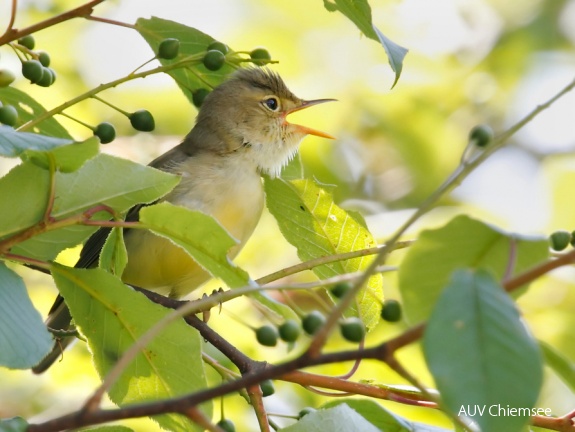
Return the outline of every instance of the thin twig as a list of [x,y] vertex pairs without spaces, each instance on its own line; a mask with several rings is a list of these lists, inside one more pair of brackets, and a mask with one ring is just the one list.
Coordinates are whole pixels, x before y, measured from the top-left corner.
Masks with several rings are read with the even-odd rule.
[[131,29],[135,29],[136,27],[135,25],[131,24],[106,18],[99,17],[91,15],[86,15],[88,16],[83,17],[88,20],[105,23],[117,26],[124,27]]
[[2,36],[3,37],[12,31],[15,22],[17,11],[17,0],[12,0],[11,7],[10,15],[10,19],[8,24],[6,30]]
[[[327,264],[365,256],[377,254],[384,246],[377,246],[371,248],[363,249],[344,253],[325,256],[320,257],[296,264],[265,276],[256,280],[256,282],[262,285],[303,271],[310,270],[316,267]],[[409,240],[407,241],[397,242],[391,250],[396,250],[406,248],[413,244],[415,240]]]
[[257,384],[247,387],[247,392],[249,397],[250,403],[254,410],[258,423],[260,432],[270,432],[270,425],[268,421],[268,416],[265,407],[263,403],[263,396],[261,387]]
[[[94,7],[106,0],[93,0],[76,8],[30,26],[21,30],[16,30],[11,27],[0,37],[0,46],[26,36],[47,28],[74,18],[89,16],[93,11]],[[14,5],[15,0],[13,2]]]

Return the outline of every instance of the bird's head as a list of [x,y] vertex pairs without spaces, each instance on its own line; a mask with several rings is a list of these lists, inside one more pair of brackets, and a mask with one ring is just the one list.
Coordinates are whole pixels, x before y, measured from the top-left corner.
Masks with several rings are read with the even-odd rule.
[[313,135],[328,138],[334,138],[327,134],[305,126],[290,123],[287,119],[287,115],[314,105],[335,100],[333,99],[303,100],[294,95],[287,87],[279,75],[264,68],[245,68],[237,71],[226,81],[215,89],[205,100],[198,116],[197,125],[211,130],[212,134],[218,137],[221,153],[236,152],[245,152],[257,165],[260,170],[275,177],[296,152],[299,144],[306,135]]

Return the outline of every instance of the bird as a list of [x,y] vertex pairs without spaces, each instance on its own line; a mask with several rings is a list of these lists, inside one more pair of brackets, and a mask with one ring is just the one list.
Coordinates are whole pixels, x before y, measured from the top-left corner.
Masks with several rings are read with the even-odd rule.
[[[310,135],[332,139],[331,135],[308,127],[288,122],[286,116],[297,111],[336,99],[302,100],[290,91],[279,74],[265,67],[248,67],[239,69],[207,95],[201,106],[194,126],[181,143],[152,161],[148,166],[181,176],[179,184],[160,200],[202,212],[217,220],[238,243],[227,252],[231,260],[238,254],[255,229],[264,208],[264,192],[261,175],[277,177],[285,165],[294,157],[303,138]],[[174,298],[182,298],[210,279],[210,275],[204,270],[182,249],[168,240],[145,230],[125,230],[124,239],[129,260],[120,278],[124,283]],[[88,268],[97,266],[100,253],[110,229],[102,227],[85,242],[75,267]],[[59,295],[48,314],[45,325],[53,331],[73,330],[73,320],[63,298]],[[57,336],[52,350],[32,371],[37,374],[45,371],[56,361],[73,338]],[[126,221],[137,221],[142,204],[131,208],[126,215]]]

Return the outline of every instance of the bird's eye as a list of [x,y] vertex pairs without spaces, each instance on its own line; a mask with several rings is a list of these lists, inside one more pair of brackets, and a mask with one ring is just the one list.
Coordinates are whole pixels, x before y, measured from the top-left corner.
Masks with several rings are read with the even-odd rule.
[[266,107],[272,111],[277,111],[279,107],[279,103],[277,98],[273,97],[269,97],[264,100],[263,103]]

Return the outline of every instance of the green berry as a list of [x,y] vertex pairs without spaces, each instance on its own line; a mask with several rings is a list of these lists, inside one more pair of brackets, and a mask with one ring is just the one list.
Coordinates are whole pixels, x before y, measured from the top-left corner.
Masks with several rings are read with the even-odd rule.
[[494,135],[493,131],[490,126],[486,125],[477,125],[470,131],[469,138],[469,142],[474,142],[476,146],[481,147],[486,147],[492,140]]
[[262,392],[262,396],[265,397],[273,395],[275,393],[275,389],[272,380],[265,380],[261,382],[260,383],[260,388]]
[[210,92],[210,91],[204,88],[201,88],[193,92],[192,97],[193,104],[198,108],[200,108],[204,101],[206,97]]
[[309,335],[314,335],[324,324],[326,320],[324,316],[319,311],[315,310],[306,315],[302,320],[302,326],[305,332]]
[[172,38],[167,38],[162,41],[159,46],[157,57],[163,59],[173,59],[177,56],[179,52],[180,42],[178,39]]
[[153,117],[151,113],[147,110],[141,109],[129,115],[129,119],[131,124],[133,128],[139,131],[149,132],[154,130],[155,126],[155,122]]
[[98,124],[94,131],[94,135],[100,139],[100,144],[106,144],[111,142],[115,139],[116,133],[114,126],[108,122],[103,122]]
[[300,419],[304,417],[306,415],[317,411],[315,409],[311,407],[306,407],[299,411],[298,415],[298,419]]
[[223,55],[228,54],[229,50],[228,46],[218,41],[214,41],[207,47],[207,51],[214,50],[220,51]]
[[44,51],[40,51],[36,54],[38,54],[38,59],[40,62],[44,67],[48,67],[50,64],[51,59],[48,53]]
[[333,286],[330,291],[333,296],[337,298],[341,298],[344,297],[347,292],[352,288],[351,284],[348,282],[340,282]]
[[234,432],[236,431],[234,423],[231,420],[227,419],[221,419],[217,424],[217,426],[221,428],[223,431],[228,432]]
[[551,234],[549,239],[550,243],[552,249],[556,251],[561,251],[565,249],[569,244],[572,240],[572,234],[567,231],[563,230],[559,230]]
[[225,61],[225,55],[221,51],[217,50],[209,50],[205,55],[203,59],[203,64],[208,70],[215,71],[219,70],[223,65]]
[[259,343],[264,346],[276,346],[278,337],[278,332],[276,328],[270,325],[264,325],[256,330],[256,338]]
[[362,321],[357,317],[349,317],[340,322],[340,331],[343,337],[347,340],[351,342],[358,342],[362,341],[365,335],[365,327]]
[[0,69],[0,88],[9,86],[15,79],[16,78],[13,72],[7,69]]
[[45,67],[43,69],[43,73],[41,78],[36,84],[43,87],[47,87],[51,86],[54,82],[56,77],[55,73],[51,68]]
[[35,45],[35,40],[33,36],[32,35],[28,35],[18,39],[18,43],[23,46],[31,50],[34,49]]
[[389,299],[384,301],[381,313],[381,317],[386,321],[391,322],[398,322],[401,318],[402,313],[401,304],[397,300]]
[[295,320],[288,319],[284,323],[280,325],[278,329],[280,338],[286,342],[295,342],[299,336],[301,332],[299,324]]
[[256,48],[250,52],[250,59],[251,57],[253,63],[259,66],[262,66],[266,64],[271,60],[271,56],[269,52],[264,48]]
[[11,105],[5,105],[0,107],[0,123],[10,126],[14,126],[17,122],[18,118],[18,113],[15,107]]
[[43,74],[43,67],[41,63],[37,60],[27,60],[22,63],[22,73],[24,77],[28,79],[31,83],[35,83],[39,82],[42,78]]

